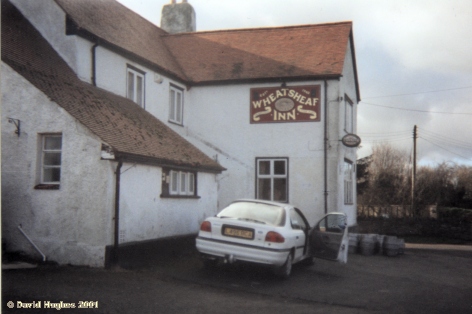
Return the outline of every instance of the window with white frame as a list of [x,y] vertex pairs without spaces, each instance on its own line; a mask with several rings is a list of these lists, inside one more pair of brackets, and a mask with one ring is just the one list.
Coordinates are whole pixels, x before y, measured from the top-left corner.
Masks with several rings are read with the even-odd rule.
[[169,174],[169,195],[178,195],[195,196],[195,175],[193,172],[179,171],[171,170]]
[[169,107],[169,121],[172,122],[182,125],[183,123],[183,104],[184,106],[183,97],[183,90],[173,85],[170,86]]
[[44,184],[59,185],[61,177],[62,155],[62,134],[53,134],[49,135],[41,135],[41,164],[40,183]]
[[288,201],[288,158],[256,158],[256,198],[258,199],[275,201],[284,202]]
[[353,103],[350,98],[346,95],[345,96],[345,131],[348,133],[353,133],[353,120],[354,116],[353,111]]
[[353,204],[353,195],[354,173],[353,164],[350,160],[345,160],[344,163],[344,203],[347,204]]
[[139,105],[144,108],[145,91],[144,86],[145,86],[144,73],[132,67],[128,66],[127,71],[127,97],[135,102]]

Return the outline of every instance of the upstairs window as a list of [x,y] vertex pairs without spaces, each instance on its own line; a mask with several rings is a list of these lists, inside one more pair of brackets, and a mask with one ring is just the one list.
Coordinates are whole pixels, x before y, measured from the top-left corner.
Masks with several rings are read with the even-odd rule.
[[354,116],[353,111],[353,103],[350,98],[346,95],[345,96],[345,125],[344,127],[346,132],[349,133],[353,133],[353,120]]
[[132,67],[128,66],[127,71],[127,98],[128,98],[135,102],[140,106],[144,108],[144,101],[145,97],[144,88],[144,73]]
[[59,185],[61,177],[62,141],[62,135],[43,135],[42,138],[41,161],[41,168],[40,183],[42,184]]
[[169,121],[180,125],[183,125],[183,90],[175,86],[171,85],[170,87],[169,108]]

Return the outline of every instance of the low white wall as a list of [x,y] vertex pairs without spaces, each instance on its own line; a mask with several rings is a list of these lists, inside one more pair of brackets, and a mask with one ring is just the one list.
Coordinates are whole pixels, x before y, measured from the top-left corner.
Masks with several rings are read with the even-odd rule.
[[217,186],[214,174],[202,173],[197,174],[197,186],[199,198],[192,199],[180,198],[161,198],[161,184],[162,170],[158,167],[140,165],[125,163],[122,167],[122,171],[120,187],[120,243],[134,242],[161,238],[179,235],[185,235],[198,232],[201,223],[205,218],[217,214]]

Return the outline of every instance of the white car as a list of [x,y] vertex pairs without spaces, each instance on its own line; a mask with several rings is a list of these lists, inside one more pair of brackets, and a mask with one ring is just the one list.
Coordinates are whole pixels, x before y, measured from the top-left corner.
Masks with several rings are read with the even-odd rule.
[[213,266],[219,261],[230,263],[242,261],[269,265],[273,266],[276,274],[284,278],[289,278],[293,264],[305,260],[311,261],[315,257],[346,263],[348,247],[347,218],[344,213],[333,212],[325,215],[312,229],[300,210],[289,204],[257,200],[239,200],[232,203],[215,216],[207,218],[201,225],[199,233],[196,239],[196,247],[203,257],[206,266]]

